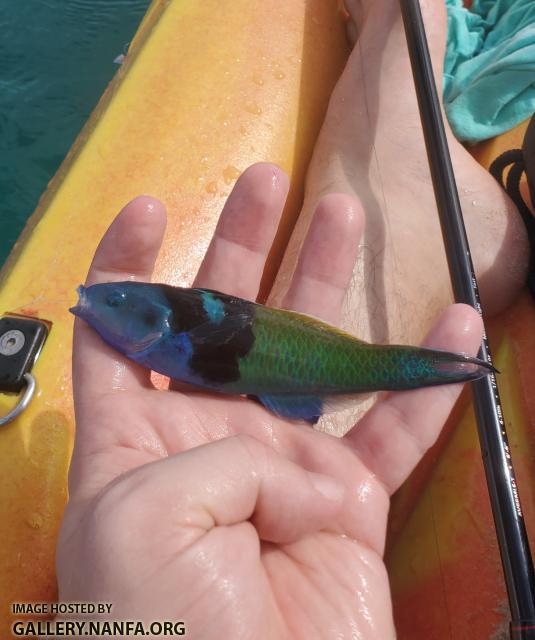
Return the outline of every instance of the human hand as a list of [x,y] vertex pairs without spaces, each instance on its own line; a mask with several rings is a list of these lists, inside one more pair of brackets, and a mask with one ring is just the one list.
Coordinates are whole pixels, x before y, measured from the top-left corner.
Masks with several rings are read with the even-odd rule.
[[[197,639],[394,638],[388,578],[382,559],[390,494],[403,482],[437,436],[461,389],[455,385],[391,394],[382,398],[344,439],[335,438],[299,423],[278,419],[253,400],[208,394],[176,384],[169,392],[154,389],[148,372],[109,348],[90,328],[77,319],[74,338],[73,375],[77,429],[69,480],[69,500],[60,535],[57,558],[60,601],[110,601],[113,619],[185,620],[188,637]],[[254,300],[287,192],[287,178],[278,168],[263,164],[253,166],[241,176],[228,200],[195,284]],[[303,248],[284,306],[336,323],[355,259],[364,218],[358,202],[346,196],[334,194],[321,199]],[[132,279],[149,280],[165,229],[164,206],[149,197],[139,197],[124,208],[99,244],[86,284]],[[481,338],[481,321],[474,310],[461,304],[446,309],[426,341],[427,346],[474,353]]]

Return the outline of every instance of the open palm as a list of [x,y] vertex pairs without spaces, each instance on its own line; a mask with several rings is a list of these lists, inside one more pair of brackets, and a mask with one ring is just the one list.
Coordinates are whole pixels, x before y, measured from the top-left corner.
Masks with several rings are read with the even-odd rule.
[[[69,478],[70,498],[57,547],[60,600],[112,602],[112,619],[184,620],[189,638],[275,639],[298,638],[388,638],[394,636],[388,579],[382,559],[390,494],[402,483],[437,436],[460,390],[458,385],[387,395],[342,440],[300,424],[277,418],[251,400],[203,393],[175,384],[170,391],[155,390],[146,371],[107,347],[85,323],[76,319],[73,374],[77,427],[75,448]],[[273,165],[259,164],[244,173],[229,198],[195,284],[254,300],[287,192],[287,177]],[[335,194],[322,198],[301,252],[299,264],[285,300],[285,306],[336,323],[354,263],[363,221],[359,204],[347,196]],[[96,252],[87,283],[150,279],[166,223],[162,204],[142,196],[125,207],[109,229]],[[474,353],[481,337],[481,320],[471,308],[456,304],[445,311],[427,340],[429,346]]]

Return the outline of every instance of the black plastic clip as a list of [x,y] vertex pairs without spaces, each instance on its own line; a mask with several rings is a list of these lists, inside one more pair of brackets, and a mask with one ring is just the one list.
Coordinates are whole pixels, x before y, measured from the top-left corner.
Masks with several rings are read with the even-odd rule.
[[42,320],[13,314],[0,317],[0,392],[19,393],[25,388],[25,392],[16,407],[6,416],[0,418],[0,425],[5,424],[20,414],[29,403],[33,395],[35,387],[35,381],[30,372],[45,342],[49,332],[50,324]]
[[48,335],[50,324],[38,319],[14,315],[6,315],[0,318],[0,392],[6,392],[19,393],[25,385],[24,375],[30,372],[41,350]]

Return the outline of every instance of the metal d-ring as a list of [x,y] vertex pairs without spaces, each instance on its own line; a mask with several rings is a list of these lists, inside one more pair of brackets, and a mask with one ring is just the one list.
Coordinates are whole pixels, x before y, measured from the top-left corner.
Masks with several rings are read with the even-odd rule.
[[26,388],[17,405],[6,415],[0,418],[0,426],[4,425],[15,419],[18,416],[27,408],[34,394],[36,386],[35,378],[29,373],[25,373],[24,378],[26,382]]

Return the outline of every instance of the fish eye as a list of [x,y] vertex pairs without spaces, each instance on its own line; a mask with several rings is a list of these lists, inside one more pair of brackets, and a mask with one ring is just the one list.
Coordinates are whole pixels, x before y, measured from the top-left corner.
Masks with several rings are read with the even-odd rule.
[[123,304],[126,300],[126,293],[116,290],[109,294],[106,298],[106,304],[111,307],[117,307]]

